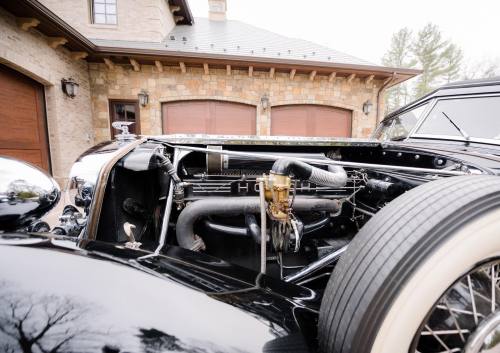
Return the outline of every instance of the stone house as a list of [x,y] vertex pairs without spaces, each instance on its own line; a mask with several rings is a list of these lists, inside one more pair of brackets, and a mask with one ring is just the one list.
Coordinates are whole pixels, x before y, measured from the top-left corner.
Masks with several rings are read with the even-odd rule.
[[203,133],[215,134],[367,137],[381,117],[382,90],[419,74],[418,70],[388,68],[375,65],[343,53],[307,41],[290,38],[239,22],[226,19],[226,0],[209,0],[209,18],[193,18],[187,0],[20,0],[0,2],[0,118],[4,125],[0,138],[0,153],[24,159],[51,171],[57,179],[63,180],[76,157],[88,147],[113,137],[111,122],[118,120],[132,120],[134,132],[144,134]]

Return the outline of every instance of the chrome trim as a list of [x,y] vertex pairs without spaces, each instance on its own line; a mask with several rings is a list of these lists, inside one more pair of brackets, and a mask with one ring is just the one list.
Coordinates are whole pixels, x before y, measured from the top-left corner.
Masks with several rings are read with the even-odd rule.
[[98,225],[104,196],[107,182],[110,173],[115,164],[125,155],[134,149],[134,148],[148,140],[145,138],[141,138],[126,144],[124,144],[122,148],[118,149],[114,155],[103,165],[99,172],[95,186],[93,197],[88,218],[88,222],[86,227],[82,234],[82,239],[95,240]]
[[[489,335],[497,333],[500,331],[500,312],[496,312],[491,315],[484,320],[476,329],[468,339],[466,345],[464,349],[464,353],[479,353],[483,350],[480,349],[489,341],[493,341]],[[488,351],[492,348],[491,352],[496,351],[500,346],[498,341],[493,347],[489,347]]]
[[424,139],[445,140],[463,142],[469,142],[467,143],[473,142],[485,144],[489,144],[497,146],[500,145],[500,140],[492,139],[477,138],[471,137],[467,140],[461,136],[444,135],[422,134],[416,134],[411,137],[411,138],[418,139]]

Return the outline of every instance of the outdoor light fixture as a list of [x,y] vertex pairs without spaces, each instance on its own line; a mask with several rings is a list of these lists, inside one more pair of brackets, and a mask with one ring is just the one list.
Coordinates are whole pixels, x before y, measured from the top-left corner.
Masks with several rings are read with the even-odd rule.
[[363,103],[363,105],[362,109],[364,114],[366,115],[370,114],[373,105],[371,101],[369,100],[367,100],[367,101]]
[[269,98],[267,94],[264,94],[261,98],[261,105],[264,111],[265,110],[269,108]]
[[68,97],[73,98],[77,95],[78,91],[79,84],[71,78],[65,79],[63,78],[61,81],[61,86],[63,91]]
[[142,107],[144,107],[148,104],[149,100],[149,95],[147,91],[143,89],[138,93],[139,102]]

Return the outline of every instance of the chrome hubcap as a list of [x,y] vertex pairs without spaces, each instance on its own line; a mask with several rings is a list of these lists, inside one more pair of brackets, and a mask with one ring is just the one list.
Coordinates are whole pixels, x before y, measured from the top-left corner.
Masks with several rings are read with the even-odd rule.
[[474,333],[470,335],[464,350],[464,353],[487,353],[500,352],[500,312],[496,312],[488,317],[479,325]]
[[422,324],[420,330],[415,336],[412,347],[411,352],[424,353],[451,352],[476,353],[500,353],[500,260],[478,266],[455,282],[433,307]]

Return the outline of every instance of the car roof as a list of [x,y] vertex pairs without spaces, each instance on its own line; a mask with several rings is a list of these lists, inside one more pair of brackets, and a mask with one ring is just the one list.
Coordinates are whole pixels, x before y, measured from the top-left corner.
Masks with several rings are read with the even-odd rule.
[[402,112],[412,108],[432,99],[442,97],[448,97],[458,95],[489,93],[500,93],[500,76],[495,77],[484,79],[480,79],[460,81],[455,82],[444,85],[414,101],[388,114],[383,120],[386,120],[398,115]]

